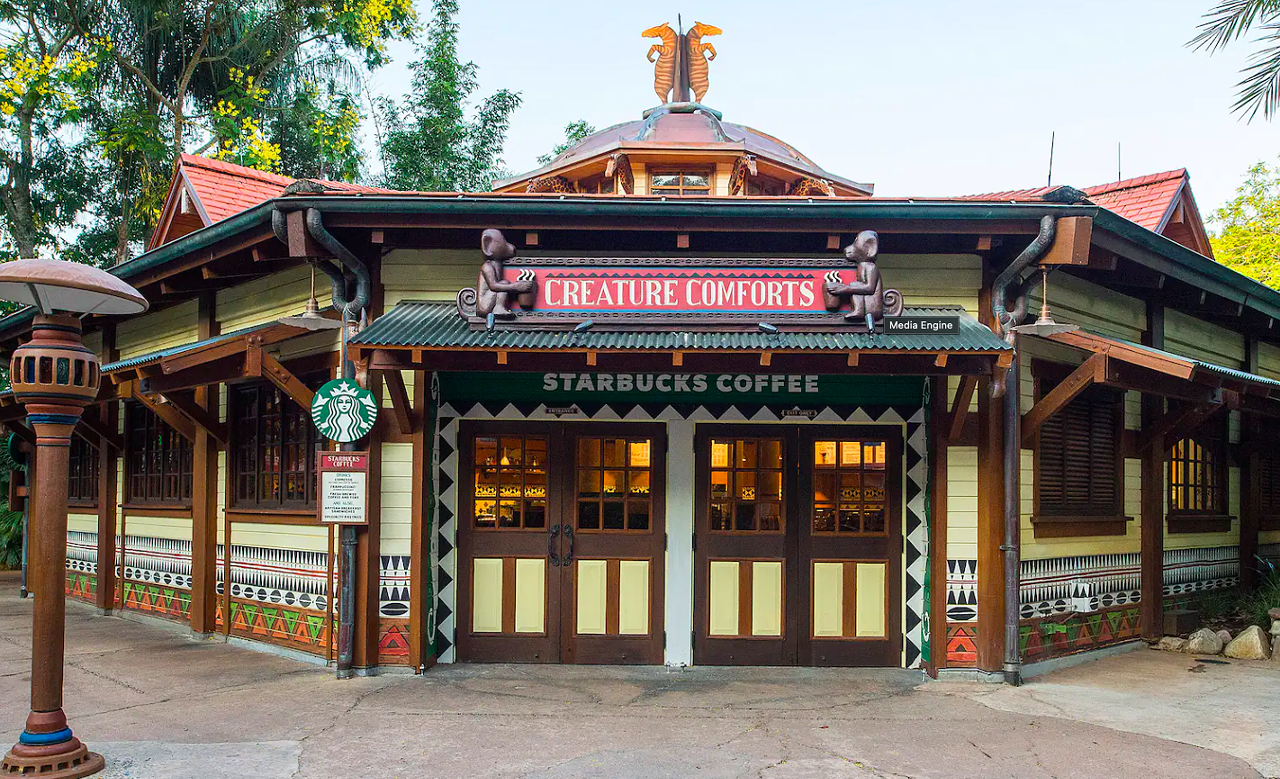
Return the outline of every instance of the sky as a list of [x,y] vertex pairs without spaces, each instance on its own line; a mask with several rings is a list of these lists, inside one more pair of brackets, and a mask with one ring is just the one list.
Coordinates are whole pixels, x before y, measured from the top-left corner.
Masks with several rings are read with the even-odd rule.
[[[1002,1],[870,0],[763,2],[756,0],[655,0],[643,3],[460,0],[460,55],[477,63],[482,95],[503,87],[520,92],[523,102],[514,116],[503,161],[513,173],[529,169],[562,138],[565,124],[583,118],[598,129],[635,118],[657,102],[641,30],[682,16],[686,30],[696,19],[722,28],[724,35],[709,39],[718,51],[704,103],[723,112],[724,118],[784,139],[833,174],[874,185],[878,196],[958,195],[1043,185],[1048,175],[1051,133],[1055,137],[1052,181],[1080,187],[1117,180],[1117,144],[1121,151],[1119,174],[1126,178],[1186,166],[1204,216],[1230,198],[1252,164],[1280,157],[1280,120],[1247,122],[1231,113],[1236,81],[1252,47],[1247,40],[1213,56],[1186,47],[1203,15],[1217,0]],[[413,46],[392,45],[393,64],[373,74],[373,90],[395,97],[407,90]],[[430,0],[417,0],[420,18],[430,18]]]

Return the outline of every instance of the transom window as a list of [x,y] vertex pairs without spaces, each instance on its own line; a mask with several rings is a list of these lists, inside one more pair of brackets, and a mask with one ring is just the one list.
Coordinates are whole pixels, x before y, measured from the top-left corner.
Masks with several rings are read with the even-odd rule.
[[1227,514],[1226,475],[1225,463],[1214,441],[1188,437],[1177,442],[1173,447],[1169,462],[1169,512],[1174,513],[1222,515]]
[[233,388],[230,399],[230,417],[232,421],[233,481],[232,505],[237,508],[260,509],[307,509],[314,506],[316,490],[316,461],[321,438],[311,421],[309,413],[272,384],[257,383]]
[[69,473],[68,500],[73,503],[96,505],[98,500],[99,474],[99,462],[98,451],[81,437],[72,436],[69,455]]
[[887,475],[886,471],[887,447],[884,441],[846,440],[815,441],[813,451],[813,510],[812,525],[814,533],[880,535],[886,532]]
[[140,403],[134,401],[126,404],[126,502],[131,503],[189,504],[191,500],[193,458],[191,443],[154,413]]
[[710,177],[709,172],[705,171],[664,171],[652,173],[649,186],[650,194],[661,195],[710,195]]
[[778,532],[783,530],[782,508],[783,502],[783,452],[781,439],[713,439],[710,448],[710,522],[712,531],[751,532]]
[[651,506],[651,440],[646,438],[584,437],[577,440],[576,482],[577,486],[577,527],[581,530],[619,530],[646,531],[650,528]]
[[475,491],[474,523],[477,528],[536,529],[545,528],[547,520],[547,488],[548,438],[540,436],[483,436],[475,439],[474,456]]

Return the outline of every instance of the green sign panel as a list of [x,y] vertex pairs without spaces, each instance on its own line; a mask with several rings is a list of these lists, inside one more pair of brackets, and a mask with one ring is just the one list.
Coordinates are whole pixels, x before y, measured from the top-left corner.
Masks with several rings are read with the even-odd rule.
[[557,372],[552,373],[473,372],[439,374],[443,400],[474,401],[541,402],[545,403],[596,402],[737,403],[741,402],[786,404],[790,406],[871,405],[894,403],[920,403],[923,397],[923,379],[918,377],[805,374],[740,374]]
[[318,431],[327,439],[342,443],[350,443],[365,437],[373,429],[378,413],[378,404],[372,392],[359,386],[355,381],[347,379],[335,379],[324,384],[315,394],[311,408],[312,420]]

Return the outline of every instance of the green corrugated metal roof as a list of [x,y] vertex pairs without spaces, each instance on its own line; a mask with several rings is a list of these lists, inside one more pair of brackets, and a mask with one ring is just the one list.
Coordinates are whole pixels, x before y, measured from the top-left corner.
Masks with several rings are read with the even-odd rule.
[[648,351],[701,350],[793,350],[838,351],[871,350],[996,352],[1011,348],[959,307],[907,308],[903,316],[958,316],[960,325],[958,334],[872,334],[834,330],[769,334],[763,332],[687,331],[590,331],[583,333],[535,330],[499,329],[489,332],[472,330],[470,324],[458,316],[456,304],[424,301],[402,301],[350,341],[361,346],[481,349],[630,349]]
[[100,370],[105,373],[138,367],[155,363],[167,357],[173,356],[200,347],[216,344],[273,326],[276,322],[268,322],[227,333],[204,340],[160,350],[103,365]]
[[1206,362],[1184,355],[1121,339],[1111,339],[1154,354],[1192,363],[1195,368],[1222,375],[1239,380],[1264,384],[1270,386],[1280,387],[1280,381],[1241,370]]

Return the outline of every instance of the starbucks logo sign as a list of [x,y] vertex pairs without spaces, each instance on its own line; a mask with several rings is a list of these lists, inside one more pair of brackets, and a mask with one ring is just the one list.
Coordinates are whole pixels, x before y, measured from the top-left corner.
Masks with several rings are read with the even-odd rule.
[[348,379],[336,379],[325,383],[315,394],[311,408],[312,419],[316,428],[325,438],[342,443],[354,442],[364,437],[373,429],[378,413],[378,405],[373,393]]

